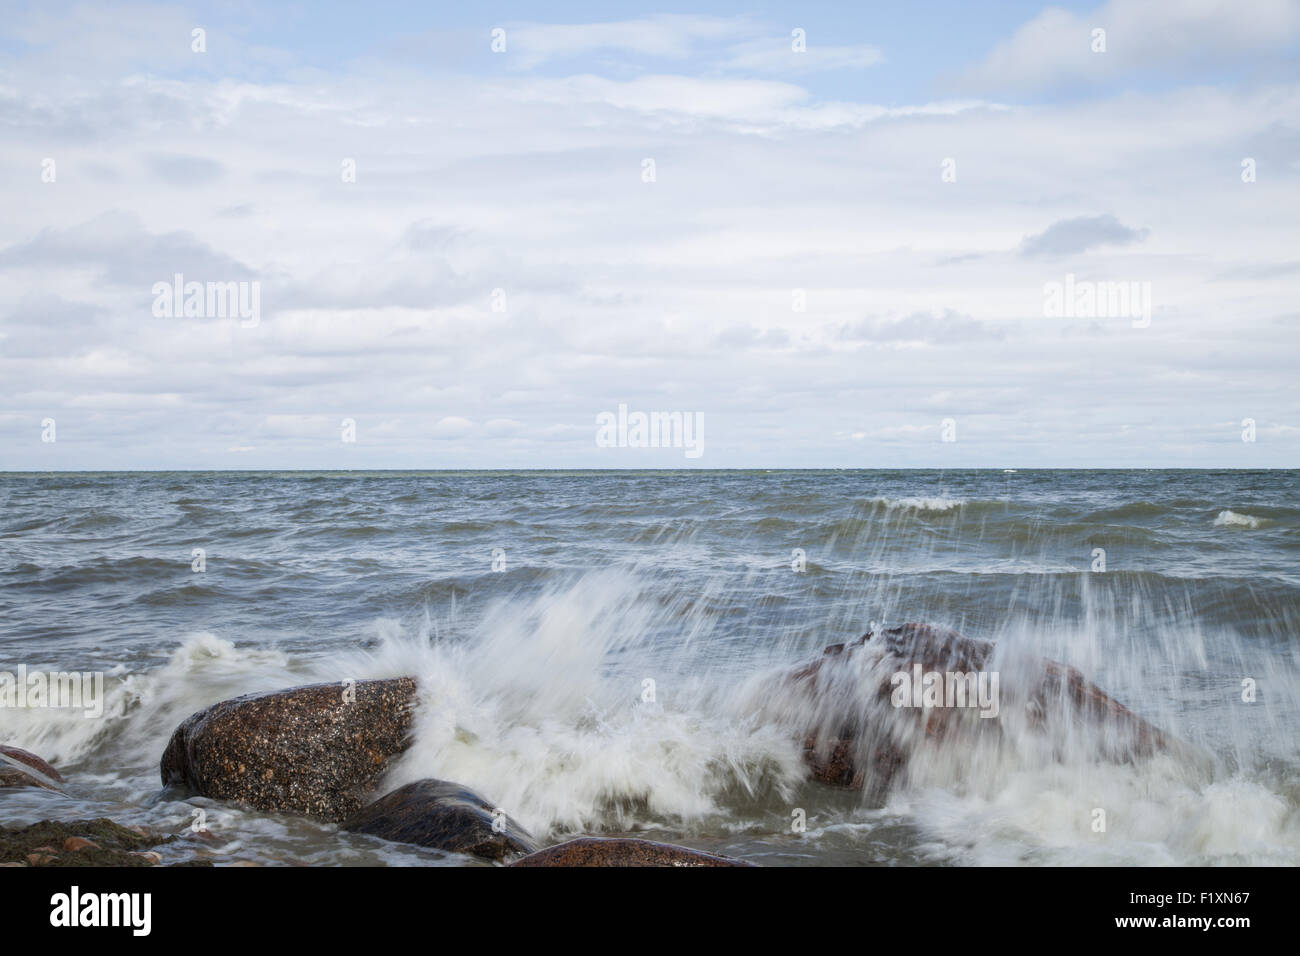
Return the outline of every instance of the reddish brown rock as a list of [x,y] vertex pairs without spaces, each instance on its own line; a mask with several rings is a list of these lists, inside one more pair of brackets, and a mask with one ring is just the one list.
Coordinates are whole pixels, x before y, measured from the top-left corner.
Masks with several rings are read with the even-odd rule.
[[61,789],[64,780],[56,769],[37,755],[15,747],[0,745],[0,787],[22,787],[31,786],[54,790]]
[[684,847],[638,839],[622,838],[588,838],[577,839],[539,851],[514,862],[511,866],[534,867],[749,867],[751,863]]
[[[808,701],[813,724],[803,738],[804,757],[813,779],[835,786],[883,791],[907,765],[909,756],[919,747],[970,741],[982,734],[1000,734],[998,719],[983,721],[961,707],[896,708],[891,705],[894,673],[911,671],[919,663],[922,673],[985,672],[993,651],[992,643],[969,638],[949,629],[925,624],[907,624],[826,648],[822,656],[790,674],[791,685]],[[1099,757],[1126,762],[1170,747],[1168,736],[1085,679],[1077,669],[1035,656],[1018,662],[1013,674],[1001,674],[1001,704],[1018,709],[1028,727],[1050,732],[1054,725],[1075,720],[1093,730]],[[856,658],[867,647],[880,655],[865,672]]]
[[64,852],[75,852],[90,849],[100,849],[99,844],[86,838],[74,836],[68,838],[64,841],[63,848]]
[[188,718],[176,729],[161,759],[160,771],[164,785],[179,784],[207,797],[234,802],[262,810],[300,813],[321,820],[341,822],[362,808],[389,761],[408,746],[416,684],[412,678],[389,679],[312,685],[221,702]]

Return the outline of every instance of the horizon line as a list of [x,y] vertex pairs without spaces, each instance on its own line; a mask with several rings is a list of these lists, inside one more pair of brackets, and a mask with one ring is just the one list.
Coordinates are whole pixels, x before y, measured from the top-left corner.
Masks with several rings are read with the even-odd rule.
[[531,472],[648,473],[713,472],[804,472],[827,471],[883,472],[904,471],[986,471],[1004,473],[1043,471],[1196,471],[1203,472],[1226,471],[1247,472],[1300,470],[1300,466],[1093,466],[973,466],[969,467],[925,466],[872,467],[860,466],[755,466],[654,468],[538,467],[465,467],[443,468],[418,467],[328,468],[275,467],[238,469],[226,468],[137,468],[22,469],[0,470],[0,475],[105,474],[257,474],[277,473],[360,474],[380,472],[411,473],[497,472],[504,473]]

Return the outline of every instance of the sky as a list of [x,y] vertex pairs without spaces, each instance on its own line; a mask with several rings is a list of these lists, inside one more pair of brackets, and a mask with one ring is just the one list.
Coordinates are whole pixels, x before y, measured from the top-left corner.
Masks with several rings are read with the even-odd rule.
[[[0,470],[506,468],[1300,467],[1300,0],[1111,0],[1101,3],[475,4],[72,4],[0,2]],[[601,440],[596,422],[626,413],[680,413],[697,443],[637,448],[636,431]],[[222,309],[227,291],[243,296],[243,312]]]

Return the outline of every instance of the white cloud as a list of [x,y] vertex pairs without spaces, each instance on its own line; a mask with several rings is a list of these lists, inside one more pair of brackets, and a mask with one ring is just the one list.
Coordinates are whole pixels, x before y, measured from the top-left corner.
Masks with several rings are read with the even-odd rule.
[[512,70],[530,70],[554,62],[594,61],[615,71],[662,69],[666,62],[681,71],[701,75],[723,72],[794,75],[870,69],[885,61],[884,54],[877,46],[866,43],[828,43],[814,32],[810,38],[805,31],[802,49],[795,51],[791,28],[745,16],[721,17],[690,15],[662,15],[638,19],[581,24],[508,23],[503,27],[506,31],[505,65]]
[[[1281,50],[1300,36],[1300,6],[1291,0],[1111,0],[1089,12],[1078,14],[1051,6],[1018,29],[1011,38],[999,44],[982,63],[962,74],[964,89],[1001,92],[1050,90],[1065,84],[1101,85],[1144,70],[1180,71],[1192,67],[1203,68],[1248,60],[1265,52]],[[1093,52],[1093,30],[1105,30],[1105,52]]]
[[793,51],[790,36],[773,35],[741,42],[730,47],[722,68],[729,71],[742,71],[754,73],[803,74],[849,70],[853,71],[869,69],[885,62],[884,54],[878,47],[868,44],[823,45],[814,37],[807,40],[805,50]]
[[720,41],[736,36],[744,21],[726,18],[683,15],[662,15],[642,19],[582,24],[547,24],[520,22],[505,24],[509,64],[515,68],[527,69],[552,60],[567,59],[598,53],[635,54],[648,57],[682,59],[691,55],[702,41]]

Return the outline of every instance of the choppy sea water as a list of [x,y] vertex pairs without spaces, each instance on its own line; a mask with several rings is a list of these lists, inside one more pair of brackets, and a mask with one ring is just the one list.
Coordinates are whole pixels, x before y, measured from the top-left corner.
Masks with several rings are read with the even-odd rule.
[[[388,782],[436,776],[472,787],[549,841],[580,833],[648,836],[774,865],[971,864],[1297,864],[1300,859],[1300,521],[1296,472],[1084,471],[687,471],[681,472],[0,474],[0,670],[104,671],[107,702],[102,718],[42,708],[0,710],[0,740],[45,756],[69,778],[68,792],[0,790],[0,821],[101,816],[187,834],[200,809],[210,833],[165,846],[168,860],[204,855],[217,862],[466,865],[468,860],[160,790],[157,762],[174,727],[190,713],[226,697],[317,681],[415,674],[423,687],[415,740]],[[1013,741],[993,761],[933,761],[883,798],[808,782],[797,736],[773,714],[770,677],[870,628],[912,621],[939,623],[1012,650],[1062,660],[1201,755],[1109,764],[1081,751],[1044,759]],[[1095,808],[1106,809],[1106,831],[1094,830]]]

